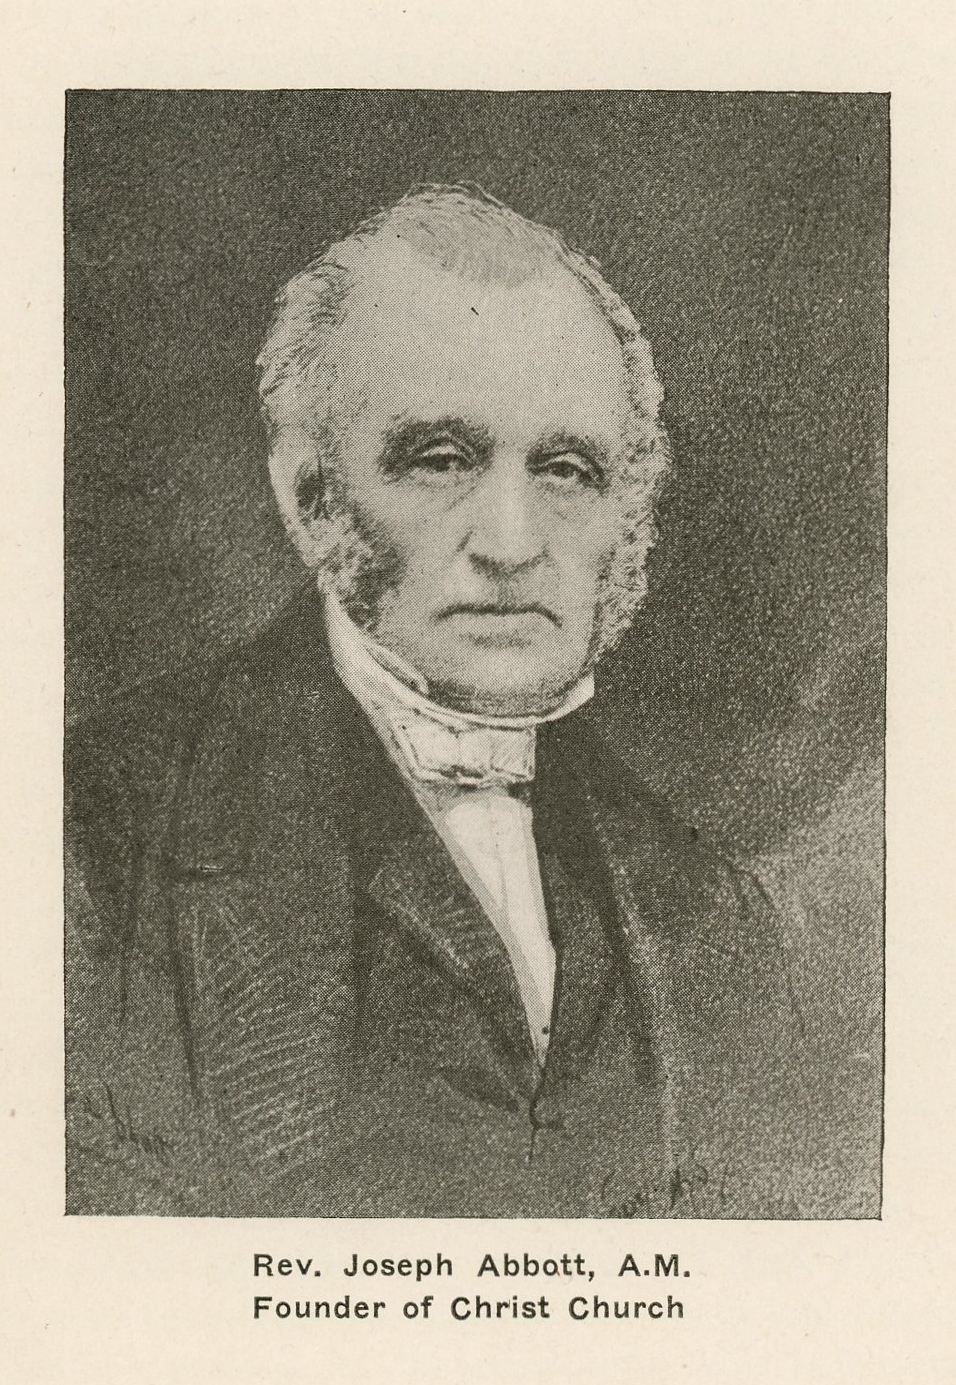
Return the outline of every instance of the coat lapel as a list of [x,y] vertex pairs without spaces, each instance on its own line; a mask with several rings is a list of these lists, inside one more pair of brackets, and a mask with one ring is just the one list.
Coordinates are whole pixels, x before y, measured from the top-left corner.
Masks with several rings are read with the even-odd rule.
[[[356,885],[367,893],[393,927],[402,931],[424,950],[450,986],[461,988],[473,998],[479,1014],[493,1028],[511,1061],[526,1078],[533,1078],[535,1063],[520,995],[505,945],[419,805],[389,763],[388,769],[394,780],[392,795],[379,796],[379,810],[372,816],[367,802],[354,827]],[[383,800],[390,805],[383,813]]]
[[241,1138],[254,1158],[282,1153],[315,1135],[343,1098],[354,1061],[354,990],[352,888],[342,814],[347,815],[348,773],[339,748],[349,720],[348,699],[330,677],[320,652],[322,635],[317,601],[299,613],[312,615],[271,652],[239,663],[224,678],[198,740],[183,788],[166,867],[171,889],[172,955],[181,958],[178,981],[182,1016],[189,1037],[194,1081],[200,1094]]

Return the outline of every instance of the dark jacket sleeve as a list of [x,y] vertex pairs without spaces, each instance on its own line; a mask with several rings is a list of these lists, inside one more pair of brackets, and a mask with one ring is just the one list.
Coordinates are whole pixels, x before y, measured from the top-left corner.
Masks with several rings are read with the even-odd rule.
[[184,1213],[189,1207],[189,1183],[195,1181],[190,1153],[195,1116],[177,1011],[175,966],[160,907],[152,907],[148,898],[167,833],[176,784],[183,770],[194,709],[163,686],[67,731],[65,761],[65,997],[67,1211],[82,1214]]

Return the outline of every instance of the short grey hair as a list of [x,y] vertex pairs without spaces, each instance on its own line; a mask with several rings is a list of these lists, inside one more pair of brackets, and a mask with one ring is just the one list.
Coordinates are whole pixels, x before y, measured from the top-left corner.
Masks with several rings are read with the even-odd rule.
[[330,244],[279,292],[271,326],[258,358],[261,406],[269,440],[271,480],[284,523],[307,565],[320,570],[331,554],[327,535],[322,534],[323,471],[335,458],[337,427],[332,404],[336,374],[333,345],[351,293],[378,239],[396,237],[415,253],[466,279],[515,285],[565,269],[583,288],[614,332],[622,352],[631,406],[623,486],[632,501],[622,512],[622,538],[612,586],[627,585],[628,596],[603,636],[602,648],[614,642],[644,596],[644,563],[654,538],[653,505],[670,461],[670,447],[659,413],[663,396],[648,342],[629,307],[606,282],[595,260],[568,246],[558,232],[525,218],[475,187],[427,185],[415,188],[395,204],[366,219],[346,238]]

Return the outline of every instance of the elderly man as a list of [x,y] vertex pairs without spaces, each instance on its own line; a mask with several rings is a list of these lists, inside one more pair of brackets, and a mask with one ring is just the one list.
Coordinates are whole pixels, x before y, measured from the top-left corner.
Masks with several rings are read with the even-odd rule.
[[833,1190],[830,1097],[805,1053],[774,921],[761,894],[635,787],[599,744],[587,719],[596,663],[625,630],[644,593],[654,497],[669,460],[650,350],[631,314],[587,258],[490,198],[452,187],[418,190],[332,247],[285,288],[259,363],[272,481],[287,528],[315,580],[261,637],[213,664],[136,695],[75,737],[69,755],[78,903],[68,959],[71,1211],[240,1215],[755,1216],[852,1214]]

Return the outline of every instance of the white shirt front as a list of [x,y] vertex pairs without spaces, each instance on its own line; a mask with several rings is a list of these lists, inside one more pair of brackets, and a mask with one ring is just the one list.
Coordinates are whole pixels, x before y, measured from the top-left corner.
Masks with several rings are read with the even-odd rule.
[[[593,696],[593,676],[584,677],[560,706],[545,717],[493,718],[451,711],[429,700],[425,682],[415,670],[376,644],[350,620],[334,598],[327,595],[325,605],[329,641],[337,673],[364,711],[506,946],[524,1005],[529,1031],[540,1063],[547,1051],[555,978],[555,955],[550,936],[529,803],[509,791],[509,783],[533,778],[536,728],[542,721],[559,719]],[[437,769],[445,752],[453,752],[457,762],[467,767],[474,758],[476,787],[455,783]]]

